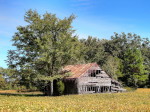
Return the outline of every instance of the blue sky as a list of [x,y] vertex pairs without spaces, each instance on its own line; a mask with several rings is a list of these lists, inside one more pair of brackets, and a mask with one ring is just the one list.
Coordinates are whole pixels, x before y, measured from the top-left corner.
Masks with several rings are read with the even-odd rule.
[[72,14],[74,14],[78,17],[74,20],[73,25],[74,29],[76,29],[76,34],[79,35],[79,38],[85,38],[89,35],[100,38],[110,39],[110,36],[113,35],[113,32],[126,32],[126,33],[130,32],[138,34],[142,36],[143,37],[150,37],[150,31],[149,33],[150,25],[150,1],[148,0],[0,0],[0,66],[6,68],[7,66],[4,60],[8,59],[7,58],[7,51],[11,49],[14,49],[11,44],[13,43],[9,40],[11,40],[13,35],[16,31],[16,27],[20,25],[25,25],[24,18],[24,13],[30,9],[35,9],[41,14],[45,13],[46,11],[51,13],[55,13],[59,18],[67,17]]

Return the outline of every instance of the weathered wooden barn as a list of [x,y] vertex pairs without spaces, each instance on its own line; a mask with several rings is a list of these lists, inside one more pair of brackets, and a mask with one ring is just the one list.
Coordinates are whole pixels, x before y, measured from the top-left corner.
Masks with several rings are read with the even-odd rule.
[[71,75],[70,77],[64,78],[65,88],[65,94],[78,94],[95,93],[99,93],[116,92],[122,92],[123,90],[121,84],[116,80],[115,80],[109,75],[99,67],[97,63],[89,63],[87,64],[69,65],[64,67],[63,70],[63,72],[72,74]]

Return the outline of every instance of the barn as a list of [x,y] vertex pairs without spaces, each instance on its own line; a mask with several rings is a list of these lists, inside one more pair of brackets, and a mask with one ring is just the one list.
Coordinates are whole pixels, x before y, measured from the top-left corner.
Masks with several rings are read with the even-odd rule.
[[[64,94],[87,94],[92,93],[108,93],[121,92],[125,90],[124,88],[123,90],[121,83],[114,79],[104,71],[101,69],[97,63],[90,63],[86,64],[82,64],[72,65],[68,65],[64,67],[63,68],[60,73],[63,74],[71,74],[67,77],[64,77],[63,80],[65,87]],[[49,85],[51,85],[50,90],[46,91],[51,95],[55,95],[52,93],[55,93],[56,80],[55,80]]]
[[122,92],[124,89],[122,87],[121,83],[120,83],[116,80],[111,77],[110,75],[106,74],[106,72],[101,69],[97,63],[90,63],[86,64],[70,65],[64,67],[63,70],[63,72],[69,73],[72,75],[64,79],[65,89],[65,94],[78,94],[95,93],[101,93],[118,92]]

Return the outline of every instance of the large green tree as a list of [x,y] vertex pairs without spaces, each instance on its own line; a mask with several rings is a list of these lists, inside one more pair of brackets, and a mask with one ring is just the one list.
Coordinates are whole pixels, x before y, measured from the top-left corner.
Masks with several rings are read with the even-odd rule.
[[37,11],[30,10],[26,12],[25,16],[25,20],[28,24],[25,26],[21,26],[17,27],[17,31],[13,37],[12,42],[13,40],[13,46],[15,46],[17,50],[10,50],[8,54],[8,63],[9,67],[16,69],[23,75],[30,74],[36,74],[36,78],[37,77],[42,80],[49,80],[53,78],[58,75],[61,68],[62,67],[67,64],[72,64],[78,62],[82,59],[82,56],[80,50],[82,49],[82,45],[78,40],[77,36],[74,35],[74,31],[76,31],[72,29],[72,22],[75,17],[76,16],[71,15],[70,17],[62,19],[57,18],[55,14],[47,13],[46,12],[43,16],[39,15]]
[[90,36],[89,35],[87,39],[81,39],[80,42],[83,43],[84,47],[84,51],[82,55],[84,55],[85,62],[96,62],[101,65],[103,65],[105,62],[107,57],[107,53],[105,51],[103,44],[108,41],[104,39],[101,40],[97,38]]
[[104,63],[102,67],[110,76],[111,74],[112,78],[116,79],[116,80],[121,77],[123,76],[122,71],[121,73],[122,64],[121,60],[119,58],[111,56],[108,56],[106,60],[105,65]]
[[[106,52],[110,55],[109,56],[107,59],[108,59],[108,61],[110,56],[115,57],[117,57],[121,62],[125,62],[121,64],[120,65],[120,70],[116,73],[121,76],[123,77],[118,77],[126,84],[124,85],[129,85],[129,84],[129,82],[131,82],[134,80],[130,81],[126,81],[131,79],[130,75],[131,77],[133,73],[130,74],[129,73],[127,77],[126,74],[124,71],[126,71],[126,67],[122,67],[124,66],[128,66],[129,64],[130,63],[125,63],[127,58],[127,57],[131,57],[134,53],[128,53],[128,56],[127,53],[129,48],[133,50],[134,51],[133,49],[137,48],[139,53],[140,51],[142,55],[138,55],[140,54],[136,52],[137,57],[138,56],[142,56],[140,58],[143,60],[142,63],[146,71],[147,71],[146,76],[148,76],[150,72],[150,60],[149,56],[150,52],[150,42],[148,38],[143,38],[136,34],[129,33],[125,34],[126,33],[120,33],[122,34],[115,33],[112,37],[111,35],[111,40],[107,41],[103,44]],[[139,83],[135,84],[134,85],[135,86],[141,86],[143,85]],[[107,72],[112,70],[109,68],[105,67]],[[146,80],[142,81],[144,82],[141,81],[141,83],[146,83]],[[106,62],[105,64],[106,66],[108,62]],[[112,63],[109,65],[113,65],[113,63]],[[142,64],[139,64],[139,68],[140,66]],[[132,79],[136,79],[137,78],[132,78]],[[134,86],[132,85],[134,84],[130,84],[131,85]],[[140,71],[139,74],[141,73]],[[148,83],[150,82],[149,80]],[[109,72],[111,73],[113,72]],[[135,76],[134,74],[133,76]],[[143,76],[139,76],[141,77]],[[140,78],[142,79],[144,78]],[[111,58],[110,59],[111,61]],[[110,64],[110,61],[109,62]]]
[[[78,40],[77,36],[74,34],[75,30],[73,30],[72,23],[75,17],[72,14],[69,18],[59,19],[55,14],[47,13],[43,15],[39,15],[37,11],[30,10],[25,13],[25,20],[28,24],[25,26],[21,26],[17,27],[17,31],[14,35],[12,40],[13,44],[16,48],[16,50],[10,50],[8,53],[8,58],[7,62],[10,68],[13,68],[15,72],[12,76],[14,77],[19,85],[25,85],[28,89],[32,86],[37,85],[40,87],[44,87],[43,82],[49,83],[53,80],[57,78],[61,78],[61,74],[60,76],[59,73],[62,67],[68,64],[71,64],[83,62],[96,62],[101,65],[106,72],[111,75],[115,78],[123,81],[126,85],[139,87],[143,87],[146,83],[150,85],[150,42],[147,38],[145,39],[136,34],[128,33],[127,34],[123,33],[120,34],[116,33],[112,36],[110,40],[100,39],[90,36],[86,39],[82,39]],[[147,79],[149,75],[149,80]]]
[[6,85],[6,82],[3,76],[2,70],[3,71],[1,67],[0,69],[0,89],[5,89]]
[[145,67],[142,55],[140,50],[136,48],[131,49],[130,47],[125,53],[125,55],[123,65],[123,70],[124,76],[128,86],[141,87],[145,85],[147,80],[148,80],[148,76],[147,71],[145,68]]
[[148,38],[144,38],[142,43],[141,52],[143,56],[144,60],[144,64],[146,67],[147,72],[148,70],[149,80],[147,82],[147,84],[150,88],[150,40]]
[[130,33],[125,34],[124,32],[120,34],[116,33],[115,32],[113,36],[111,36],[111,40],[107,41],[104,45],[105,51],[109,53],[111,55],[117,57],[121,59],[124,59],[124,55],[125,51],[129,48],[133,48],[135,47],[140,49],[142,44],[142,39],[139,35]]

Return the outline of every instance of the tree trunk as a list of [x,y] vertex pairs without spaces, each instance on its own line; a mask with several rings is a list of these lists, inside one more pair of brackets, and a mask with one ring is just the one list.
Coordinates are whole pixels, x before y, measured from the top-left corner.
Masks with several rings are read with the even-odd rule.
[[52,96],[53,94],[53,81],[49,81],[45,87],[45,91],[44,91],[46,96]]

